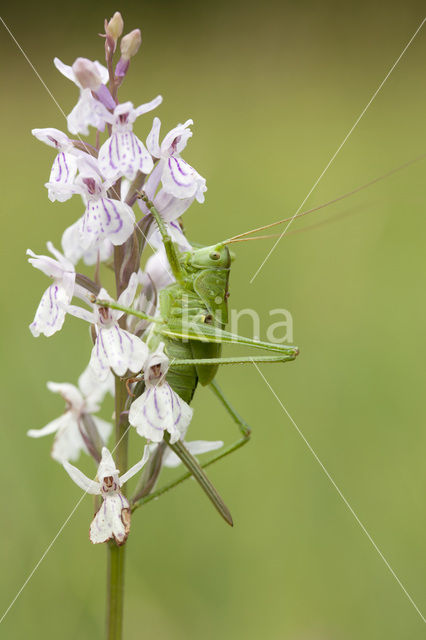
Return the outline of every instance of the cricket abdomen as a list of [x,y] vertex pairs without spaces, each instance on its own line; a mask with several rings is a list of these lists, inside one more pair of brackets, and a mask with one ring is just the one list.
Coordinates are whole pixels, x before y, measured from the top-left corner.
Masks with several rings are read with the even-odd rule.
[[165,344],[165,351],[170,360],[170,367],[167,374],[167,380],[173,389],[188,405],[191,401],[198,383],[198,374],[195,366],[189,365],[173,367],[173,359],[192,359],[192,351],[190,342],[185,343],[179,340],[166,337],[161,337]]

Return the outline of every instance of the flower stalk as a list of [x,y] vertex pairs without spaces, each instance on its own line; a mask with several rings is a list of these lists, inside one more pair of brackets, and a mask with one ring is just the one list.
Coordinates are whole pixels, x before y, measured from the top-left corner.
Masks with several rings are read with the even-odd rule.
[[[106,616],[107,640],[122,640],[123,631],[124,587],[125,555],[126,549],[125,544],[118,546],[114,540],[110,540],[107,545],[107,591]],[[115,449],[114,453],[117,468],[123,473],[127,471],[128,461],[128,433],[129,429],[128,420],[123,418],[127,396],[126,382],[115,376]],[[122,285],[120,276],[123,251],[115,247],[114,263],[117,297],[122,293]]]
[[122,640],[123,632],[124,585],[125,552],[126,548],[125,545],[118,547],[114,541],[109,541],[107,547],[107,636],[107,640]]

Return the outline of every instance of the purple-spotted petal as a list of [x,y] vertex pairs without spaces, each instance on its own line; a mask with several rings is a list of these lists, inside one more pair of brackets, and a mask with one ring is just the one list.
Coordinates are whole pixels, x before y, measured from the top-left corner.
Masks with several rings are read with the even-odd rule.
[[82,218],[64,231],[61,242],[64,254],[74,265],[81,259],[88,266],[94,265],[97,261],[104,262],[108,260],[112,255],[113,251],[113,246],[109,239],[104,239],[101,243],[99,247],[90,248],[86,250],[82,248],[80,238],[80,227],[82,223]]
[[[102,543],[114,538],[117,544],[120,545],[124,543],[129,533],[130,517],[130,507],[126,498],[119,492],[105,495],[103,502],[90,526],[89,536],[92,543],[95,544]],[[122,513],[124,509],[128,510],[124,519]]]
[[89,199],[85,213],[79,223],[79,228],[81,245],[84,250],[101,247],[102,242],[108,238],[113,245],[121,245],[126,241],[133,232],[135,217],[133,210],[126,204],[118,200],[107,198],[98,198],[94,199]]
[[62,328],[66,314],[65,307],[69,304],[70,300],[68,292],[61,284],[54,282],[44,293],[38,307],[33,321],[29,327],[34,337],[38,337],[41,333],[47,337],[51,336]]
[[149,385],[141,396],[132,403],[129,413],[129,421],[131,425],[136,427],[138,434],[153,442],[159,442],[163,439],[164,431],[167,430],[170,434],[171,443],[176,442],[186,430],[192,418],[193,410],[173,391],[168,383],[165,382],[156,386]]
[[[53,163],[49,179],[49,184],[73,184],[77,171],[77,157],[68,153],[60,152],[56,157]],[[64,192],[62,198],[55,198],[60,201],[64,201],[72,196],[73,192]]]
[[102,175],[107,179],[114,179],[124,176],[130,180],[134,179],[138,171],[149,175],[153,168],[153,161],[151,156],[143,144],[131,130],[124,132],[116,132],[103,144],[99,152],[99,165]]
[[109,367],[119,376],[122,376],[129,370],[136,373],[140,371],[148,354],[148,349],[145,343],[136,336],[122,329],[117,324],[109,328],[99,328],[96,343],[92,351],[90,365],[100,380],[107,379]]
[[162,182],[164,191],[178,198],[189,198],[194,197],[200,202],[204,202],[205,180],[193,168],[180,157],[170,156],[165,163],[162,178]]

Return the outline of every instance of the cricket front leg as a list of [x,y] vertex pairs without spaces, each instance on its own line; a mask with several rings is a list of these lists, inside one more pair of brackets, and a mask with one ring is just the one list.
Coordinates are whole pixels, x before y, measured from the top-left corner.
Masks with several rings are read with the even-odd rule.
[[148,198],[144,192],[138,192],[138,195],[145,204],[152,215],[156,223],[163,241],[164,246],[170,267],[175,278],[178,282],[183,283],[184,279],[184,275],[180,261],[180,253],[176,245],[169,234],[165,223],[156,209],[152,201]]

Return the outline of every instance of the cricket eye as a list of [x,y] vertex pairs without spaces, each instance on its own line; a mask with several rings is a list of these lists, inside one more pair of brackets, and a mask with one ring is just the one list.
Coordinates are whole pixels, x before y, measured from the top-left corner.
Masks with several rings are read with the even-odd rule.
[[210,259],[215,260],[219,260],[220,258],[220,253],[216,252],[212,252],[210,255]]

